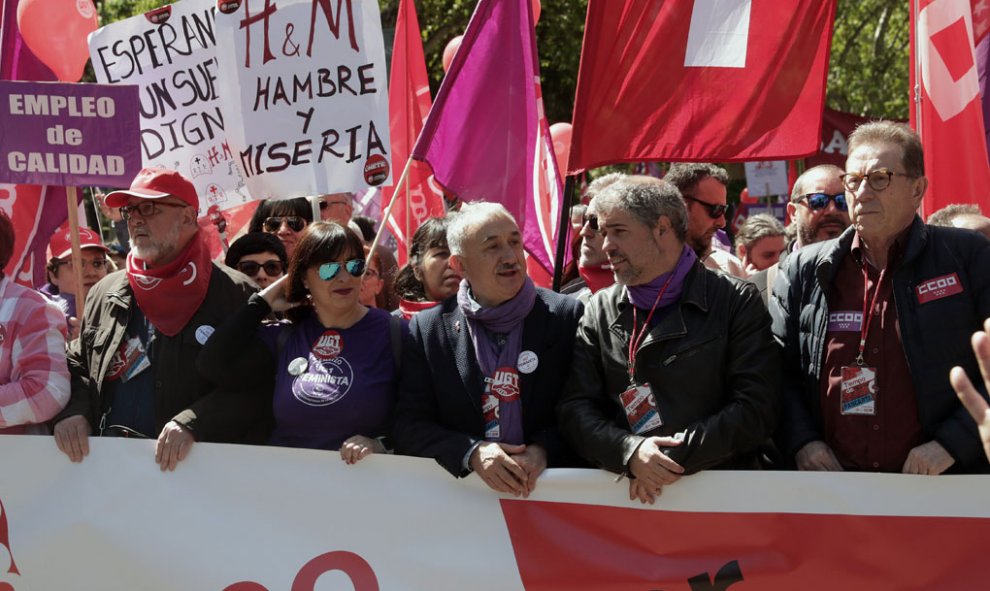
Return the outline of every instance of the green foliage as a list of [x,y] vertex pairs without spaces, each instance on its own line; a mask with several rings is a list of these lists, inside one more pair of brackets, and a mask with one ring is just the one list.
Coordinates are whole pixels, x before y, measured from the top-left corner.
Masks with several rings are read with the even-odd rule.
[[827,102],[830,108],[876,118],[907,119],[909,114],[909,44],[910,40],[909,3],[904,0],[839,0],[834,31],[828,80]]

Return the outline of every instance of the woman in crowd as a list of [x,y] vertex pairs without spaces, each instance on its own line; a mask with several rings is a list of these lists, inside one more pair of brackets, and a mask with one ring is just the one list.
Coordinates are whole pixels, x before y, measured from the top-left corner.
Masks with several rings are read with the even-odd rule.
[[367,266],[362,282],[360,301],[365,306],[389,310],[388,303],[390,299],[393,287],[388,274],[383,271],[384,267],[382,254],[383,248],[376,248],[374,254],[370,254],[369,246],[365,246],[365,255],[367,262]]
[[312,206],[306,198],[297,198],[286,200],[265,200],[260,203],[250,221],[248,231],[253,232],[263,231],[275,235],[283,244],[287,254],[290,258],[300,238],[301,233],[313,220]]
[[[385,453],[396,391],[403,324],[386,312],[361,305],[359,298],[365,263],[362,240],[350,230],[335,223],[316,222],[304,232],[290,260],[288,276],[260,292],[213,334],[200,354],[198,369],[212,380],[236,387],[240,380],[275,379],[272,406],[274,425],[270,445],[337,450],[347,463],[353,463],[372,453]],[[247,347],[264,347],[268,363],[263,366],[244,367]],[[262,320],[273,311],[284,311],[288,322],[262,325]]]
[[225,264],[229,267],[234,268],[248,276],[262,289],[267,287],[284,275],[287,267],[287,255],[284,247],[280,240],[271,234],[260,232],[249,232],[239,238],[230,245],[225,257]]
[[404,318],[408,319],[418,312],[432,307],[448,297],[457,293],[461,278],[448,264],[450,253],[446,235],[448,222],[446,218],[429,218],[415,231],[409,254],[409,262],[400,270],[395,282],[395,290],[400,298],[398,311]]

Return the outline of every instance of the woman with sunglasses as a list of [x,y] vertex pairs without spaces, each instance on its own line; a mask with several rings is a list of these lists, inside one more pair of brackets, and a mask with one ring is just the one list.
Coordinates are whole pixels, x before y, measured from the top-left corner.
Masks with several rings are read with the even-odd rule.
[[283,276],[287,268],[287,256],[284,246],[274,235],[262,232],[246,233],[231,244],[225,256],[225,264],[245,274],[261,288],[265,288]]
[[445,299],[456,294],[462,277],[448,265],[450,253],[446,235],[448,223],[447,218],[429,218],[415,231],[409,253],[409,261],[399,272],[395,281],[394,288],[400,298],[397,314],[408,320],[418,312],[435,306]]
[[[353,463],[372,453],[386,452],[384,437],[389,434],[398,376],[398,347],[406,327],[383,310],[365,308],[359,300],[365,263],[363,245],[357,234],[335,223],[316,222],[304,232],[290,260],[288,276],[261,291],[210,337],[197,362],[200,371],[212,380],[235,387],[246,381],[269,380],[273,382],[272,407],[274,426],[269,443],[278,446],[339,450],[346,463]],[[248,366],[243,360],[256,358],[248,348],[264,349],[266,364]],[[270,313],[284,311],[288,321],[275,324],[261,324]]]
[[291,257],[303,231],[313,220],[312,206],[305,197],[285,200],[265,200],[260,203],[249,223],[248,232],[264,232],[275,235],[284,245],[287,255]]

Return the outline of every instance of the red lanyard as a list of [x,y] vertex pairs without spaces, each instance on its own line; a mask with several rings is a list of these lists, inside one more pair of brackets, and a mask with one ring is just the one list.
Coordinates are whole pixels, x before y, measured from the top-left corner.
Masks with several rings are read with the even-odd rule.
[[861,324],[861,336],[856,363],[861,367],[864,363],[864,354],[867,336],[875,307],[880,294],[882,284],[886,269],[882,269],[875,288],[874,296],[867,309],[868,301],[868,281],[867,262],[863,266],[864,288],[864,304],[863,320]]
[[635,305],[633,308],[633,328],[630,336],[630,340],[628,356],[628,368],[630,380],[633,381],[636,351],[647,333],[649,332],[649,324],[660,300],[675,275],[672,271],[670,275],[661,288],[642,328],[637,338],[637,318]]

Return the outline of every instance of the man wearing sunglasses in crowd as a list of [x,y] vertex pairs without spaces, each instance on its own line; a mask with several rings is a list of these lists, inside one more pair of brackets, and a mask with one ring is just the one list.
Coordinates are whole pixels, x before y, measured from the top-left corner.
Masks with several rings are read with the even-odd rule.
[[285,274],[287,267],[287,256],[284,246],[274,235],[262,232],[255,232],[243,235],[230,245],[225,257],[225,264],[229,267],[236,269],[249,277],[262,289],[279,279]]
[[324,221],[334,221],[341,225],[346,227],[352,218],[354,209],[352,193],[347,192],[339,193],[327,194],[319,196],[320,217]]
[[264,392],[250,382],[239,384],[239,392],[228,391],[207,380],[194,370],[197,355],[218,324],[248,299],[255,288],[243,275],[211,261],[209,250],[197,224],[198,196],[194,185],[174,169],[146,168],[139,173],[128,190],[116,191],[106,197],[107,206],[119,209],[127,223],[132,246],[124,273],[112,273],[92,287],[82,316],[80,337],[69,346],[68,363],[72,377],[71,398],[65,409],[53,420],[57,447],[77,463],[89,453],[88,437],[92,434],[157,438],[155,460],[163,470],[171,470],[188,455],[194,441],[241,442],[263,415]]
[[787,214],[797,230],[795,239],[787,245],[777,264],[751,275],[748,279],[757,286],[765,303],[769,306],[769,290],[772,286],[780,267],[789,254],[804,246],[830,239],[836,238],[849,226],[850,222],[844,187],[840,178],[843,173],[842,169],[835,165],[826,164],[813,167],[807,170],[798,177],[792,189],[790,200],[787,205]]
[[602,248],[604,240],[599,228],[597,211],[594,204],[595,196],[610,185],[628,176],[621,173],[610,173],[595,179],[588,187],[584,197],[589,202],[584,213],[580,229],[581,239],[577,267],[580,276],[562,287],[560,292],[575,297],[585,305],[593,294],[613,284],[614,278],[610,264]]
[[853,225],[836,239],[804,247],[786,259],[774,284],[770,305],[774,332],[784,359],[783,418],[777,440],[783,455],[801,470],[899,472],[917,474],[990,472],[976,427],[947,380],[952,367],[959,365],[971,375],[978,375],[978,363],[969,346],[970,336],[990,314],[990,240],[972,231],[924,225],[917,213],[928,186],[920,138],[905,125],[878,121],[859,126],[850,136],[846,171],[841,177]]
[[711,163],[677,163],[673,165],[663,179],[674,185],[680,192],[685,202],[688,214],[687,243],[706,267],[738,277],[745,278],[746,274],[740,261],[737,257],[713,244],[713,238],[717,232],[726,226],[728,173],[722,168]]

